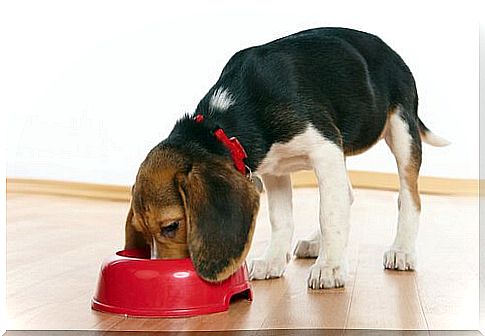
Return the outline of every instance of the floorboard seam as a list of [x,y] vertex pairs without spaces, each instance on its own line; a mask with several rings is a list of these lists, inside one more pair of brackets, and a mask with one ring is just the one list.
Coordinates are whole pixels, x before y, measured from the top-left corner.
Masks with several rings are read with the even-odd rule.
[[[353,299],[356,286],[356,282],[358,274],[360,262],[360,243],[358,247],[357,258],[357,264],[355,269],[355,273],[353,281],[351,294],[350,297],[348,306],[345,320],[344,325],[344,330],[348,329],[347,328]],[[345,331],[344,331],[343,335],[345,335]]]
[[419,301],[421,311],[423,315],[424,320],[426,325],[426,329],[428,330],[428,334],[430,334],[430,330],[429,325],[426,314],[424,308],[424,304],[423,300],[421,296],[420,289],[417,281],[417,277],[416,274],[413,278],[413,281],[415,285],[416,289],[417,296]]

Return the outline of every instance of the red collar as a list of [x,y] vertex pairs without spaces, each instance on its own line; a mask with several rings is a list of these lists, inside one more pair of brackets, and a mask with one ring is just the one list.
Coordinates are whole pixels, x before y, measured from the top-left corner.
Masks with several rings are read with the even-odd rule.
[[[214,135],[225,147],[230,153],[232,159],[237,170],[246,176],[246,165],[243,160],[247,158],[247,155],[243,147],[240,143],[236,137],[228,138],[223,129],[219,128],[214,131]],[[194,117],[194,120],[198,123],[204,122],[204,116],[199,114]]]

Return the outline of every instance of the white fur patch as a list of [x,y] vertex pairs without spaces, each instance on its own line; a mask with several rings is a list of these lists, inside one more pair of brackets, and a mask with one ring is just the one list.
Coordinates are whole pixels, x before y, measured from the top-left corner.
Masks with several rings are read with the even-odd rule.
[[[311,270],[308,281],[309,288],[322,288],[341,287],[345,284],[346,269],[344,260],[349,230],[349,220],[351,197],[343,152],[337,145],[323,137],[311,124],[304,133],[296,136],[290,141],[284,144],[280,143],[273,144],[267,155],[258,168],[258,174],[285,175],[291,172],[306,169],[314,169],[318,180],[320,196],[320,229],[321,233],[319,255],[315,264]],[[284,213],[285,209],[279,209],[270,210],[270,213],[280,211]]]
[[384,267],[387,268],[403,270],[414,269],[416,261],[415,252],[415,242],[417,237],[419,222],[419,211],[416,206],[409,188],[406,176],[406,170],[411,158],[411,149],[412,139],[409,133],[408,126],[401,118],[398,113],[390,115],[388,133],[385,138],[396,159],[398,168],[400,182],[399,199],[400,206],[399,210],[397,231],[394,242],[389,250],[384,256]]
[[320,198],[320,224],[321,234],[320,249],[318,257],[311,269],[308,281],[308,286],[314,289],[340,287],[344,286],[346,278],[346,265],[345,256],[350,226],[349,220],[351,201],[351,194],[349,190],[349,182],[345,164],[345,157],[340,147],[321,137],[319,146],[314,148],[310,156],[318,182]]
[[411,138],[407,124],[403,121],[399,115],[399,110],[397,113],[391,114],[388,121],[388,125],[386,137],[386,140],[391,148],[392,151],[395,156],[398,163],[398,168],[400,168],[399,166],[405,167],[410,160],[411,150]]
[[315,150],[315,147],[319,147],[323,138],[318,131],[311,126],[309,126],[305,132],[296,136],[290,141],[286,143],[276,143],[272,145],[269,151],[257,170],[258,174],[264,175],[264,174],[280,176],[301,170],[308,170],[313,169],[309,156],[312,151]]
[[282,176],[262,175],[267,193],[270,220],[271,224],[271,240],[269,245],[262,257],[251,260],[249,264],[250,279],[264,279],[278,277],[282,276],[287,264],[290,259],[290,252],[294,226],[293,221],[291,180],[289,175]]
[[298,241],[295,247],[293,254],[298,258],[314,258],[318,257],[319,252],[320,248],[320,244],[321,238],[320,227],[318,230],[314,231],[308,238]]
[[422,141],[428,144],[433,146],[442,147],[447,146],[451,144],[451,142],[444,138],[437,135],[430,131],[426,131],[428,132],[422,132],[421,135]]
[[228,90],[221,87],[220,86],[213,94],[211,98],[209,103],[209,107],[213,110],[217,110],[224,111],[228,109],[229,107],[235,103],[235,101],[233,97]]

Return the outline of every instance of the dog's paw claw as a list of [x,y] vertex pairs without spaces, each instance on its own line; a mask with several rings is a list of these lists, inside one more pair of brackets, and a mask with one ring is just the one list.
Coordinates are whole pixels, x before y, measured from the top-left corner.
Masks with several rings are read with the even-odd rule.
[[402,252],[398,250],[392,248],[384,253],[383,261],[383,265],[385,269],[397,270],[402,271],[411,271],[415,270],[416,266],[416,258],[415,253],[410,253]]
[[323,265],[317,262],[311,267],[308,279],[308,287],[312,289],[324,289],[344,287],[345,285],[346,272],[344,266],[327,266],[323,264]]
[[257,258],[253,259],[248,262],[248,266],[249,276],[250,280],[258,280],[274,278],[278,278],[282,276],[291,257],[289,253],[281,258],[274,258],[270,260],[263,258]]
[[299,240],[295,247],[293,254],[298,258],[314,258],[318,257],[319,252],[320,244],[318,240]]

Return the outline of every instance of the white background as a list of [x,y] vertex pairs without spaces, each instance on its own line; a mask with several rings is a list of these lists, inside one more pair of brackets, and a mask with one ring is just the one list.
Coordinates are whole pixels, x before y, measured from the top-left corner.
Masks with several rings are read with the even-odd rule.
[[[7,176],[92,182],[112,184],[131,184],[140,163],[151,148],[168,135],[176,119],[186,112],[191,112],[216,79],[230,56],[240,49],[265,42],[303,29],[321,26],[343,26],[371,32],[379,36],[401,55],[415,75],[420,97],[420,116],[430,129],[454,143],[446,148],[424,147],[422,175],[461,178],[478,178],[478,31],[476,12],[465,6],[447,5],[442,2],[435,8],[431,2],[372,2],[246,1],[242,2],[150,1],[39,1],[35,2],[11,1],[2,5],[4,9],[0,14],[1,47],[0,60],[0,108],[7,113]],[[348,160],[348,169],[395,172],[395,162],[384,143],[380,143],[367,153]]]
[[[420,96],[420,115],[430,128],[453,142],[452,146],[442,149],[424,147],[423,175],[478,178],[478,16],[484,9],[466,7],[470,3],[462,0],[457,6],[435,1],[295,1],[193,2],[173,1],[86,1],[76,3],[64,1],[0,1],[0,143],[0,164],[7,163],[7,175],[13,177],[32,177],[121,184],[132,183],[139,163],[149,149],[167,134],[176,118],[182,113],[191,111],[215,80],[226,61],[237,50],[303,29],[320,26],[346,26],[371,32],[380,36],[403,57],[415,74]],[[382,143],[364,155],[349,160],[349,168],[379,171],[394,171],[394,163]],[[5,282],[0,280],[0,333],[5,325]],[[4,208],[4,193],[0,203],[0,250],[5,251]],[[1,252],[0,277],[5,280],[5,258]]]

